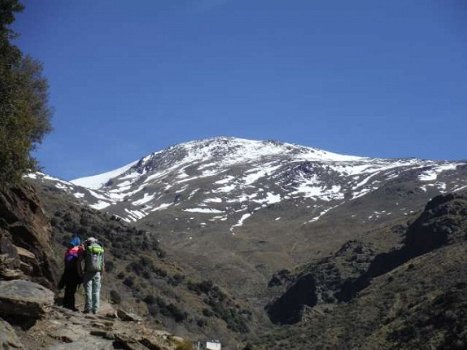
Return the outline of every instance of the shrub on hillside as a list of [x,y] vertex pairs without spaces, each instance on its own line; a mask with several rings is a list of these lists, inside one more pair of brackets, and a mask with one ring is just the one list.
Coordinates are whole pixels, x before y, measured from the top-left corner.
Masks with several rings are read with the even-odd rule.
[[116,291],[115,290],[111,290],[110,293],[110,299],[112,303],[116,304],[120,304],[121,302],[121,298],[120,294]]
[[127,277],[123,280],[123,284],[131,288],[132,287],[134,286],[134,280],[133,276],[129,276]]

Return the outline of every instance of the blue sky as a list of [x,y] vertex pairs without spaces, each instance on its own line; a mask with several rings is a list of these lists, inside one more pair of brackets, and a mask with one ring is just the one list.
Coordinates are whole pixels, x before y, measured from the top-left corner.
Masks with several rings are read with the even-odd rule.
[[46,173],[66,179],[70,179],[99,173],[119,167],[152,152],[181,142],[217,136],[233,136],[254,139],[273,139],[320,148],[334,152],[377,157],[415,157],[431,159],[467,159],[467,2],[463,0],[322,1],[228,0],[161,0],[157,1],[95,0],[27,0],[25,11],[18,15],[13,28],[22,35],[15,41],[23,51],[42,61],[50,86],[50,101],[55,110],[54,129],[35,153]]

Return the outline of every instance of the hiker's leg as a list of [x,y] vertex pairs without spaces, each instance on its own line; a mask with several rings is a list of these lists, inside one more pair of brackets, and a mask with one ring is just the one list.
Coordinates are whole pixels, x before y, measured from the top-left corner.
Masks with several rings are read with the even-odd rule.
[[70,285],[70,309],[76,311],[75,296],[78,285],[78,283],[74,283]]
[[92,286],[93,282],[92,280],[93,274],[85,273],[83,277],[83,284],[85,292],[85,307],[84,311],[89,313],[92,309],[92,290],[93,290]]
[[74,310],[75,308],[75,295],[77,287],[77,284],[73,282],[68,282],[65,286],[64,300],[63,305],[66,308]]
[[101,275],[98,271],[94,276],[93,281],[93,297],[92,295],[93,301],[92,310],[95,314],[97,312],[100,306],[100,299],[101,279]]
[[65,287],[63,302],[63,307],[71,309],[72,307],[71,301],[72,295],[72,291],[71,284],[66,282]]

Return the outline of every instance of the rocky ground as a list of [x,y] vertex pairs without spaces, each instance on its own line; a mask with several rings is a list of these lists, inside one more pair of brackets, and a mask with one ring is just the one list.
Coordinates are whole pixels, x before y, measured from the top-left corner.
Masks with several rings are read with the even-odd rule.
[[145,324],[139,316],[119,309],[115,310],[110,304],[104,304],[98,314],[86,314],[73,311],[54,305],[54,293],[47,289],[33,282],[22,280],[0,281],[0,311],[4,319],[0,319],[0,345],[4,349],[46,349],[50,350],[73,349],[85,350],[106,349],[132,349],[136,350],[153,349],[176,349],[183,345],[183,339],[173,336],[165,331],[155,329]]

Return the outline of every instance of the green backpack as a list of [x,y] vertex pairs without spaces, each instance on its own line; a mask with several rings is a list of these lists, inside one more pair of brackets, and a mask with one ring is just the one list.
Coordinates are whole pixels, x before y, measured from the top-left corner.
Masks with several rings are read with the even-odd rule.
[[86,247],[85,254],[85,272],[101,272],[103,269],[103,257],[104,251],[103,247],[98,244],[92,243]]

